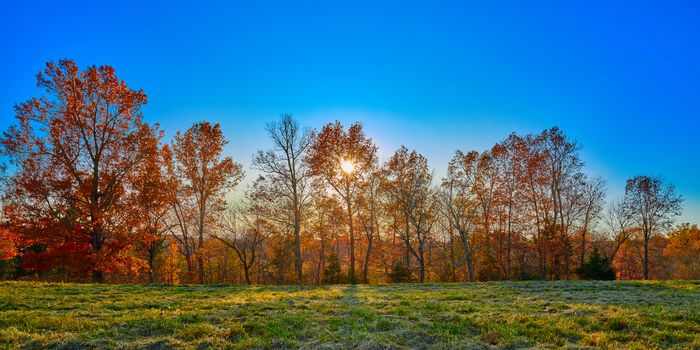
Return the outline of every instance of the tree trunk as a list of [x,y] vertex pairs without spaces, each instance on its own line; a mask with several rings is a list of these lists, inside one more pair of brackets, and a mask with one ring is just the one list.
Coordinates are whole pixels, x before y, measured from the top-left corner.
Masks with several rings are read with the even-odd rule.
[[349,278],[351,284],[356,284],[357,282],[355,271],[355,244],[353,222],[352,204],[350,190],[350,184],[348,179],[346,185],[346,202],[348,218],[350,247],[350,255]]
[[92,276],[92,281],[95,283],[100,283],[100,284],[105,282],[105,280],[103,272],[100,270],[94,270]]
[[450,244],[449,252],[451,268],[451,282],[456,282],[456,266],[454,250],[454,239],[452,229],[451,227],[450,231],[450,235],[449,246]]
[[199,254],[197,258],[198,270],[198,283],[203,285],[204,283],[205,285],[205,277],[204,264],[203,257]]
[[[102,237],[98,228],[92,231],[91,244],[93,253],[97,254],[101,251],[102,245]],[[95,283],[104,283],[105,281],[104,273],[101,269],[95,268],[92,274],[92,281]]]
[[321,248],[319,254],[319,259],[317,267],[316,282],[317,286],[321,284],[321,275],[323,267],[325,252],[325,240],[322,235],[321,240]]
[[512,236],[512,198],[509,202],[508,215],[508,221],[507,244],[507,257],[506,276],[507,280],[511,280],[511,258]]
[[365,256],[362,274],[362,279],[364,284],[368,284],[368,266],[370,258],[370,256],[372,248],[372,243],[373,239],[370,237],[368,237],[368,244]]
[[585,256],[586,238],[586,233],[585,228],[582,233],[582,242],[581,249],[580,262],[580,266],[583,266],[585,262]]
[[467,263],[468,272],[469,276],[469,282],[473,283],[475,280],[474,268],[473,259],[471,253],[472,252],[469,252],[466,257]]
[[420,274],[419,279],[420,277],[420,283],[424,283],[425,279],[425,265],[424,252],[423,245],[422,241],[419,245],[418,249],[419,257],[419,268]]
[[458,227],[458,232],[460,236],[465,254],[465,257],[467,262],[468,274],[469,282],[475,282],[474,269],[471,249],[468,243],[468,233],[462,228]]
[[188,273],[188,283],[194,283],[195,279],[195,268],[192,260],[192,256],[188,241],[185,237],[186,236],[183,236],[184,240],[184,249],[185,257],[187,265]]
[[154,271],[154,267],[155,253],[153,249],[153,247],[152,246],[149,250],[148,255],[148,265],[149,269],[148,274],[148,280],[151,284],[155,283],[155,277],[153,271]]
[[294,226],[295,248],[295,269],[297,277],[297,283],[300,287],[303,283],[301,252],[300,231],[300,214],[297,209],[295,209],[294,216]]
[[644,241],[644,246],[643,267],[643,279],[648,281],[649,277],[648,259],[649,243],[649,237],[645,232]]
[[250,272],[250,265],[246,264],[243,265],[244,269],[244,274],[246,285],[251,285]]

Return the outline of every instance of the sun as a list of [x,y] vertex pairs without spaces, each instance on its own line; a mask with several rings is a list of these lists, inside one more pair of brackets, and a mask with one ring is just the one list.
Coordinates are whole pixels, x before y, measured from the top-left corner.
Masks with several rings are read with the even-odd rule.
[[354,170],[354,163],[350,160],[341,159],[340,166],[344,173],[351,174]]

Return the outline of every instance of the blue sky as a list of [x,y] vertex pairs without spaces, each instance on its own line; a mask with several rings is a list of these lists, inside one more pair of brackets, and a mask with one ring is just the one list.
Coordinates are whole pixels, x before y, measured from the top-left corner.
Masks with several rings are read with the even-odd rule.
[[676,185],[685,199],[682,221],[700,222],[700,157],[697,138],[700,131],[700,4],[696,1],[619,2],[589,1],[489,1],[467,4],[456,2],[292,2],[256,1],[211,3],[189,2],[145,3],[123,1],[34,3],[27,1],[0,4],[0,130],[13,123],[13,104],[37,95],[34,77],[46,61],[72,57],[79,65],[110,64],[131,87],[144,89],[151,101],[144,110],[147,120],[159,122],[169,135],[200,120],[219,121],[231,142],[228,152],[247,166],[254,150],[270,148],[262,127],[285,111],[294,114],[303,124],[314,128],[336,119],[347,123],[360,121],[379,145],[384,159],[402,143],[427,155],[439,177],[456,149],[485,149],[511,132],[531,133],[556,125],[584,146],[582,153],[589,173],[601,175],[607,180],[611,199],[620,195],[626,178],[639,174],[661,174]]

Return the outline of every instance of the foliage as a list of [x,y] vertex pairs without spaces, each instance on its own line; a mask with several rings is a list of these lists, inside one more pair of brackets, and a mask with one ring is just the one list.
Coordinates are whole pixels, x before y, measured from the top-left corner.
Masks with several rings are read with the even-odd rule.
[[[348,270],[348,277],[351,283],[357,283],[357,278],[355,271],[355,222],[353,218],[354,212],[353,205],[356,205],[355,191],[361,181],[374,170],[377,160],[377,149],[372,140],[365,135],[361,124],[355,123],[346,130],[340,122],[326,124],[320,131],[311,133],[311,143],[306,159],[310,168],[310,174],[329,186],[335,194],[343,200],[346,207],[350,258]],[[342,168],[343,163],[352,165],[352,170]]]
[[36,79],[45,94],[15,106],[16,123],[0,137],[0,167],[3,211],[0,224],[0,260],[3,278],[131,283],[176,283],[319,284],[325,281],[358,283],[405,281],[409,275],[397,261],[416,268],[416,281],[562,280],[575,278],[577,270],[583,278],[612,277],[601,259],[606,256],[620,279],[698,278],[700,269],[697,229],[688,225],[672,230],[671,223],[680,212],[682,200],[673,184],[660,177],[636,176],[627,180],[624,198],[610,200],[605,211],[605,181],[587,173],[578,142],[556,126],[533,134],[513,134],[483,150],[456,150],[444,177],[437,182],[427,157],[402,145],[383,163],[378,162],[378,148],[360,124],[329,123],[316,130],[304,128],[288,113],[266,126],[271,147],[254,153],[252,167],[262,172],[241,195],[234,190],[244,177],[243,166],[227,155],[229,141],[218,122],[200,121],[166,141],[158,125],[145,123],[141,110],[147,101],[144,91],[131,89],[110,66],[91,66],[81,71],[74,61],[49,62]]
[[46,94],[17,105],[15,109],[18,126],[13,126],[2,136],[2,154],[8,157],[16,170],[8,180],[8,187],[4,194],[3,210],[11,232],[18,234],[23,241],[46,248],[25,256],[22,264],[28,269],[38,271],[51,269],[60,266],[80,274],[91,273],[94,281],[102,282],[107,272],[136,271],[143,267],[133,253],[134,242],[128,222],[134,214],[128,195],[134,177],[138,177],[137,164],[154,155],[153,145],[158,143],[163,134],[158,129],[143,122],[141,108],[148,100],[142,90],[133,90],[118,78],[111,66],[93,66],[81,71],[72,60],[62,60],[57,63],[48,62],[45,70],[37,75],[37,83]]
[[694,280],[700,279],[700,230],[697,225],[691,225],[686,223],[678,226],[670,234],[668,240],[668,244],[665,248],[663,253],[666,258],[670,260],[672,274],[671,278]]
[[173,174],[178,182],[180,191],[172,202],[175,213],[177,230],[172,235],[180,242],[188,267],[188,280],[194,283],[196,274],[198,283],[205,283],[205,256],[197,252],[204,248],[206,239],[217,214],[225,209],[224,194],[239,183],[244,174],[242,166],[234,161],[232,157],[223,155],[224,148],[228,143],[219,124],[212,124],[207,121],[196,123],[183,133],[177,132],[172,142],[174,157]]

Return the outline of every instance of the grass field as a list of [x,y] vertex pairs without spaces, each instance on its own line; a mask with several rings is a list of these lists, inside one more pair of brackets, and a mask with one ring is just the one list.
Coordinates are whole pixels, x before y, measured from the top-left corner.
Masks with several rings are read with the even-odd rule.
[[140,348],[153,349],[186,348],[356,348],[364,349],[409,348],[477,349],[482,348],[666,348],[700,349],[700,282],[576,282],[495,282],[470,285],[456,284],[296,287],[83,285],[12,282],[0,283],[0,348]]

